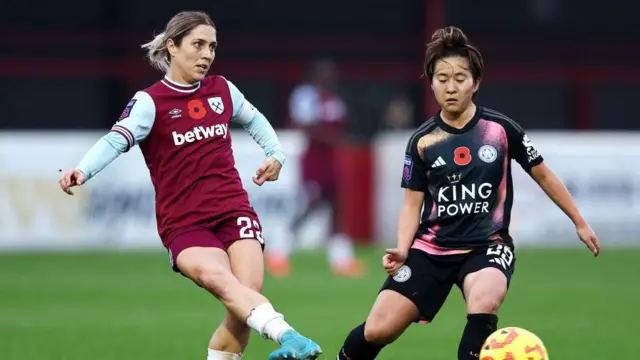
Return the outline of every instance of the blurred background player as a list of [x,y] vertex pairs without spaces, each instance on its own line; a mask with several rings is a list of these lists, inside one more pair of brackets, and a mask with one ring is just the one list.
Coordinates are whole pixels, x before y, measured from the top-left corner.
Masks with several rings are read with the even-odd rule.
[[352,239],[340,229],[340,216],[338,202],[338,160],[340,145],[346,141],[346,131],[348,110],[345,101],[341,98],[336,89],[338,75],[335,65],[331,60],[323,59],[312,64],[306,81],[294,89],[289,100],[289,115],[293,126],[303,130],[308,141],[308,145],[301,162],[301,172],[306,201],[306,205],[293,221],[291,229],[292,237],[280,237],[280,242],[272,244],[266,251],[268,269],[275,276],[280,277],[288,275],[290,271],[289,255],[299,238],[301,228],[311,216],[328,207],[331,213],[331,218],[328,230],[326,245],[330,266],[336,275],[350,277],[360,277],[363,273],[363,264],[355,257]]
[[414,106],[409,97],[403,93],[399,93],[392,97],[387,104],[383,113],[381,120],[380,130],[383,132],[391,132],[409,129],[411,127],[414,116]]
[[489,335],[497,330],[498,312],[505,298],[516,263],[513,240],[509,232],[511,209],[514,197],[510,161],[515,160],[574,223],[578,237],[596,257],[599,252],[598,239],[582,215],[562,182],[544,163],[541,155],[518,124],[498,112],[476,105],[473,99],[480,85],[484,65],[482,56],[458,27],[447,27],[436,31],[427,47],[423,72],[429,81],[441,110],[432,118],[423,123],[410,138],[406,147],[401,185],[405,190],[405,199],[397,225],[397,246],[387,250],[382,260],[383,267],[389,274],[365,322],[350,332],[338,354],[338,360],[374,360],[385,346],[395,341],[414,322],[431,323],[455,285],[461,290],[466,304],[467,320],[458,349],[458,360],[477,360],[482,346]]
[[271,353],[269,359],[315,359],[321,352],[319,345],[295,332],[261,293],[263,278],[262,229],[257,215],[251,206],[234,163],[229,127],[231,121],[241,124],[262,148],[267,158],[257,171],[253,181],[258,185],[277,180],[284,158],[277,136],[268,121],[233,84],[221,76],[206,76],[214,60],[218,42],[215,25],[207,14],[200,12],[180,12],[171,19],[163,32],[144,45],[151,63],[166,74],[164,78],[142,91],[137,92],[111,130],[94,145],[75,168],[64,171],[59,181],[63,190],[72,196],[71,187],[82,185],[101,171],[120,155],[136,145],[141,147],[155,189],[158,231],[174,269],[214,295],[227,307],[227,316],[211,338],[207,360],[239,360],[249,341],[250,328],[279,344],[281,348]]

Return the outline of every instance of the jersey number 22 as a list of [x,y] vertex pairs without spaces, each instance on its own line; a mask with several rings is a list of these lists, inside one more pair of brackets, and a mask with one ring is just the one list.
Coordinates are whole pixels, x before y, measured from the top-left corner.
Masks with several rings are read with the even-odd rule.
[[237,225],[241,227],[240,230],[240,238],[254,238],[258,240],[261,244],[265,244],[260,230],[260,224],[255,220],[252,221],[249,217],[237,217]]

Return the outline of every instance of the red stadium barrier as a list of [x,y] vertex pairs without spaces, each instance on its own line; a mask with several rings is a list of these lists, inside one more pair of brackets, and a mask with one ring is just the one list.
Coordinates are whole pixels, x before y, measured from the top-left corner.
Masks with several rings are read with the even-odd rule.
[[[531,63],[510,65],[488,65],[485,71],[485,83],[525,83],[536,84],[554,82],[563,82],[571,84],[576,102],[574,106],[574,112],[578,127],[587,128],[591,126],[591,117],[590,104],[594,85],[598,83],[631,84],[640,84],[640,69],[632,66],[580,66]],[[0,59],[0,77],[82,77],[105,76],[118,78],[129,87],[129,93],[133,93],[143,81],[158,75],[142,58],[106,59],[19,58],[21,59]],[[279,85],[279,115],[286,118],[286,99],[291,88],[303,79],[308,63],[300,61],[238,61],[220,60],[215,63],[213,71],[224,74],[233,80],[238,78],[270,81]],[[420,62],[380,62],[342,61],[337,63],[342,79],[349,81],[366,81],[420,83],[421,66]]]
[[373,153],[370,148],[369,144],[347,144],[341,146],[338,167],[339,180],[338,189],[340,224],[340,229],[353,238],[358,243],[371,243],[373,236],[374,200],[374,189],[375,181],[373,177],[374,169]]

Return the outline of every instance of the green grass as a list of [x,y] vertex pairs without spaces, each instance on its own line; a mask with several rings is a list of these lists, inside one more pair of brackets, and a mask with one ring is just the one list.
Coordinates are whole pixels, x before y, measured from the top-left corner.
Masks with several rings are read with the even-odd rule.
[[[164,253],[80,253],[76,254],[0,254],[0,360],[112,360],[206,359],[206,345],[212,331],[223,317],[223,308],[214,298],[170,270]],[[640,349],[636,336],[639,330],[637,309],[640,304],[640,250],[606,251],[596,260],[581,250],[520,251],[511,290],[500,314],[500,326],[514,325],[530,329],[544,339],[553,360],[587,359],[592,360],[635,359]],[[361,253],[374,270],[364,280],[335,279],[327,270],[324,255],[319,253],[302,254],[295,256],[295,275],[285,280],[266,279],[265,293],[291,324],[320,343],[326,352],[322,359],[332,359],[349,330],[364,320],[384,278],[379,266],[379,251],[366,250]],[[383,351],[379,359],[454,359],[465,319],[464,308],[459,291],[454,289],[446,305],[431,326],[414,325],[395,343]],[[244,359],[266,359],[274,344],[254,336]]]

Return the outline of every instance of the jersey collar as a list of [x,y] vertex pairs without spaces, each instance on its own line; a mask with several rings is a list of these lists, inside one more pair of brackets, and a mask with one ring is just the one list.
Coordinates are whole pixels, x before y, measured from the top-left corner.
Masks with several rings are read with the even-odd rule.
[[183,93],[190,93],[194,92],[200,88],[201,84],[199,81],[193,84],[182,84],[178,83],[171,79],[166,75],[161,81],[161,83],[172,90]]
[[435,121],[438,126],[445,131],[454,134],[461,134],[466,132],[470,130],[477,124],[480,119],[482,112],[481,106],[476,105],[476,110],[474,115],[470,121],[462,128],[456,128],[449,125],[441,119],[441,112],[438,112],[435,117]]

